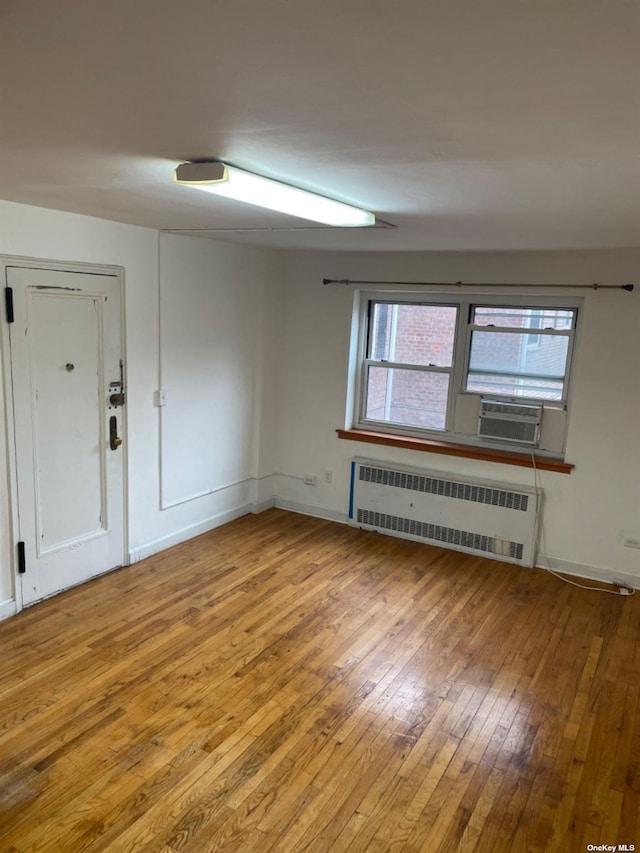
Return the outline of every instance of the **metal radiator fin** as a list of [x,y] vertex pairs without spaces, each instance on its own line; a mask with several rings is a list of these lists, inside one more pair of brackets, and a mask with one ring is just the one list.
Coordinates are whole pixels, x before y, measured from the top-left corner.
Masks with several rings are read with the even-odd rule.
[[443,543],[457,547],[466,548],[487,553],[496,553],[519,560],[523,559],[523,543],[509,542],[507,555],[499,545],[501,541],[484,535],[393,515],[385,514],[367,510],[357,509],[357,523],[369,525],[374,527]]
[[442,479],[437,479],[417,474],[371,466],[361,465],[359,471],[359,479],[362,481],[391,486],[406,490],[411,490],[470,502],[502,507],[524,512],[528,511],[529,496],[525,494],[488,487]]

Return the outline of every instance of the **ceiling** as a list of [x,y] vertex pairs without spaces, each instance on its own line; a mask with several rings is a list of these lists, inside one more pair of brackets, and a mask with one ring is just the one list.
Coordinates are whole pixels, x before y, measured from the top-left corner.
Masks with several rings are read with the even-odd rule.
[[[634,0],[227,0],[0,0],[0,198],[162,229],[186,230],[271,247],[366,250],[491,250],[640,247],[640,2]],[[174,165],[193,159],[216,159],[367,208],[396,228],[334,229],[320,227],[171,184]]]

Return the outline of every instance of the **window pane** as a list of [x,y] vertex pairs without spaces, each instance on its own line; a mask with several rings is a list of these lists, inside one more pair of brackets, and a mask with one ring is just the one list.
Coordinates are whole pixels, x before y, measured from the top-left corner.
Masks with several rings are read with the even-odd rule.
[[367,398],[365,418],[386,423],[430,429],[444,430],[446,425],[446,414],[449,383],[449,374],[393,368],[370,366],[367,381]]
[[567,309],[558,310],[543,308],[511,308],[488,306],[475,306],[473,313],[473,324],[486,326],[526,328],[539,329],[569,330],[573,328],[574,311]]
[[380,360],[427,366],[450,367],[452,363],[457,311],[456,307],[444,305],[396,304],[375,303],[373,306],[371,336],[369,344],[369,359]]
[[561,400],[569,342],[566,336],[537,335],[535,348],[528,345],[530,336],[525,334],[476,331],[472,335],[467,390],[485,393],[492,393],[555,400]]
[[553,401],[562,401],[563,382],[558,381],[529,379],[522,377],[517,378],[495,375],[472,374],[468,377],[467,390],[476,393],[488,395],[501,395]]

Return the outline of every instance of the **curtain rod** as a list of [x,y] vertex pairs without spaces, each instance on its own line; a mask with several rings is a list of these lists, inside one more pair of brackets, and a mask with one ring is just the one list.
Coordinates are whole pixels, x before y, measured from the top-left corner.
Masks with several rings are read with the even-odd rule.
[[595,290],[602,289],[617,289],[632,292],[635,284],[611,285],[594,283],[588,284],[510,283],[475,283],[458,281],[454,282],[432,282],[365,280],[335,279],[323,278],[323,285],[338,284],[347,286],[352,285],[390,285],[413,286],[442,287],[465,287],[472,288],[481,287],[494,288],[498,287],[519,288],[552,288],[591,289]]

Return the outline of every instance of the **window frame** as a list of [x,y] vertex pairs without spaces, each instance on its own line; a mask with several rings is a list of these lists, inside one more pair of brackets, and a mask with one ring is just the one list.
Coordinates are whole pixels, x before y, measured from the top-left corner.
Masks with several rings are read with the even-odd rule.
[[[498,448],[501,443],[468,433],[456,432],[454,426],[456,407],[460,398],[469,397],[493,399],[568,411],[570,403],[575,348],[583,300],[572,298],[511,295],[505,298],[505,294],[457,294],[453,297],[443,294],[369,291],[356,293],[357,317],[357,347],[352,400],[353,408],[351,419],[352,428],[377,433],[476,445],[487,448]],[[374,305],[378,303],[393,305],[407,304],[458,308],[450,368],[419,366],[387,361],[381,363],[396,368],[449,373],[450,378],[444,429],[414,427],[366,418],[368,372],[371,366],[380,365],[381,361],[370,357],[369,344],[372,331]],[[544,311],[571,311],[573,316],[572,329],[559,331],[525,327],[502,327],[490,329],[501,333],[561,336],[568,338],[565,375],[560,400],[467,390],[472,334],[474,330],[487,331],[488,327],[474,324],[474,309],[478,307],[529,309]],[[502,445],[503,449],[512,451],[521,445],[511,443]],[[552,456],[562,456],[553,451]]]
[[[527,345],[528,351],[541,346],[540,336],[536,332],[532,332],[530,341],[527,341]],[[542,310],[536,311],[536,315],[531,317],[528,328],[533,328],[538,330],[542,327],[539,325],[532,325],[530,321],[534,320],[542,322],[543,312]]]
[[[454,379],[454,371],[456,360],[456,349],[460,319],[460,306],[454,302],[443,301],[435,303],[422,300],[401,301],[390,299],[369,299],[367,303],[367,315],[366,328],[364,332],[364,358],[360,361],[359,368],[361,376],[360,389],[360,413],[362,423],[387,425],[386,421],[369,420],[364,417],[367,395],[369,371],[372,366],[377,367],[383,366],[391,370],[410,370],[422,373],[437,374],[444,374],[449,376],[449,386],[445,416],[445,432],[448,428],[452,415],[452,397],[451,390]],[[373,314],[375,305],[386,305],[392,306],[407,304],[431,307],[431,306],[455,308],[456,312],[451,360],[450,366],[441,367],[434,364],[424,365],[370,358],[370,345],[373,328]],[[441,434],[443,431],[436,428],[423,428],[416,426],[397,424],[389,424],[403,431],[402,435],[407,430],[416,430],[418,434],[431,433]]]
[[[491,326],[474,323],[473,310],[478,307],[489,307],[509,309],[527,308],[537,310],[539,306],[523,302],[522,304],[508,304],[479,302],[474,301],[469,304],[469,317],[466,329],[465,361],[463,382],[461,393],[478,395],[488,398],[539,406],[567,407],[568,394],[573,352],[578,315],[578,306],[564,304],[560,306],[545,305],[541,311],[573,311],[573,324],[570,330],[545,329],[541,327],[535,328],[530,331],[530,327]],[[528,335],[539,340],[530,349],[540,349],[542,336],[563,337],[568,339],[565,373],[562,378],[562,387],[560,399],[555,400],[532,396],[502,394],[498,392],[481,392],[466,388],[471,370],[470,363],[473,332],[486,332],[490,329],[495,334],[519,334],[525,337],[526,346],[529,351]],[[541,380],[554,379],[560,382],[560,377],[540,375],[536,376]],[[497,370],[496,375],[507,375],[506,371],[501,373]],[[522,374],[534,378],[536,374]],[[514,373],[514,379],[519,375]],[[486,373],[491,371],[481,371]]]

